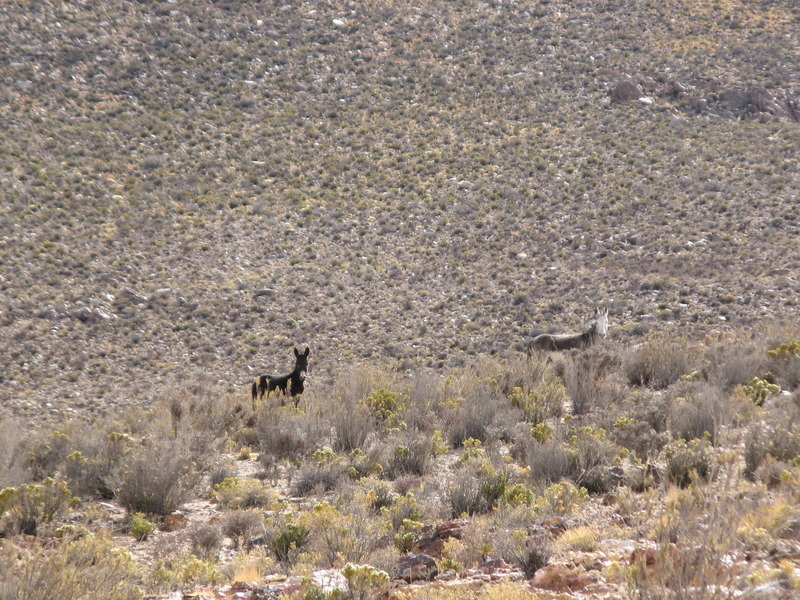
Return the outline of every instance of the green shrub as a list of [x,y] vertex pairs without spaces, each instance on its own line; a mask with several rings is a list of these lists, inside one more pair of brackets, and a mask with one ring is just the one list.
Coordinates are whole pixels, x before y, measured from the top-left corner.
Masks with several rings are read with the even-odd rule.
[[407,426],[401,417],[408,407],[409,397],[403,394],[390,391],[386,389],[377,389],[369,394],[363,403],[367,408],[382,425],[385,430],[406,429]]
[[540,497],[536,499],[534,506],[538,514],[544,517],[551,515],[565,516],[571,514],[588,500],[589,496],[588,491],[584,488],[580,488],[567,481],[566,481],[549,486]]
[[212,497],[224,508],[239,509],[269,507],[273,502],[273,497],[271,493],[259,479],[241,479],[234,477],[226,479],[214,486]]
[[404,442],[396,445],[386,465],[384,471],[386,476],[393,480],[405,475],[416,475],[420,476],[425,475],[433,453],[433,440],[423,432],[406,439],[398,440]]
[[743,390],[748,397],[758,406],[763,406],[767,398],[771,395],[779,394],[781,390],[780,386],[773,383],[767,379],[755,377],[743,386]]
[[800,385],[800,339],[796,339],[785,343],[767,352],[770,361],[771,369],[775,374],[777,381],[781,383],[786,389],[793,390]]
[[385,572],[368,565],[355,565],[348,563],[342,570],[342,574],[347,582],[349,595],[352,600],[368,600],[372,598],[376,598],[381,588],[390,582],[390,576]]
[[549,563],[552,552],[552,538],[547,534],[541,531],[533,533],[525,529],[499,529],[492,538],[494,545],[503,559],[516,566],[524,573],[526,578],[532,578],[535,572]]
[[563,410],[563,404],[567,394],[566,390],[557,378],[548,378],[538,382],[531,388],[525,388],[516,387],[512,390],[509,400],[512,406],[521,410],[526,421],[534,425],[542,423],[548,419],[561,417]]
[[70,507],[78,503],[79,499],[73,497],[71,491],[64,482],[56,482],[52,479],[46,479],[40,484],[26,484],[13,488],[6,488],[0,491],[0,517],[4,532],[8,535],[13,535],[21,533],[29,535],[36,535],[40,524],[45,523],[50,523]]
[[285,565],[293,563],[298,553],[304,549],[308,541],[310,531],[300,524],[290,522],[284,525],[274,536],[271,543],[271,549],[277,560]]
[[89,535],[77,539],[69,538],[48,541],[46,545],[38,542],[34,543],[23,553],[14,545],[0,541],[0,598],[34,600],[81,600],[101,596],[108,600],[135,600],[142,597],[142,591],[133,583],[140,578],[132,558],[126,550],[114,547],[110,539]]
[[667,465],[667,477],[669,481],[682,488],[688,487],[696,479],[708,480],[712,475],[713,460],[708,439],[694,439],[688,442],[682,439],[678,439],[666,446],[663,452]]
[[384,520],[375,518],[374,513],[365,507],[353,503],[339,508],[327,502],[318,502],[311,511],[304,513],[300,521],[310,532],[308,550],[318,561],[321,566],[328,567],[342,566],[345,562],[365,562],[377,548],[384,543],[383,538],[387,533]]
[[149,538],[156,529],[156,524],[146,519],[145,515],[141,513],[135,513],[129,516],[129,523],[128,527],[131,534],[134,538],[140,541],[143,541]]

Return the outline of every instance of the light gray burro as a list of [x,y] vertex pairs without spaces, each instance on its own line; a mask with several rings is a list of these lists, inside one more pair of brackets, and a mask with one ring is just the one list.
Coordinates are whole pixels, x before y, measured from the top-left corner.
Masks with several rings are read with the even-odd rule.
[[608,329],[608,307],[603,310],[596,307],[588,330],[582,333],[574,334],[541,334],[532,339],[527,346],[527,352],[529,356],[538,353],[555,352],[574,349],[585,349],[595,344],[606,336]]

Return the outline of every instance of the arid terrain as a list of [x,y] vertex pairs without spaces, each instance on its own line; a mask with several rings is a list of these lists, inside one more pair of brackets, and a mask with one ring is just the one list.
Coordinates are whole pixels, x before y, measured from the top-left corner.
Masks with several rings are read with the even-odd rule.
[[[284,593],[306,598],[564,596],[651,598],[795,597],[800,579],[800,418],[800,176],[800,6],[792,0],[642,0],[519,0],[431,2],[37,1],[0,2],[0,489],[0,565],[15,575],[0,585],[0,599],[33,598],[21,572],[62,573],[52,546],[97,543],[96,553],[126,546],[131,563],[95,576],[109,598],[213,593],[239,579],[248,600]],[[595,349],[527,360],[523,349],[535,334],[585,331],[596,304],[609,308],[609,334]],[[253,376],[290,372],[294,349],[310,347],[310,368],[298,407],[250,401]],[[386,587],[379,576],[425,548],[433,554],[440,579],[416,592]],[[326,569],[348,585],[337,593],[311,580]],[[357,530],[362,535],[345,548],[330,546]],[[700,532],[717,528],[727,533],[706,541]],[[472,499],[453,495],[477,486]]]

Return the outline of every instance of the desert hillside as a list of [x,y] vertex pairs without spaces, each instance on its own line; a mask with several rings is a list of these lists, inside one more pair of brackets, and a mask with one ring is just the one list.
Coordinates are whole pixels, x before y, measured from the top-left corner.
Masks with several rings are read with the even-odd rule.
[[[596,598],[788,598],[800,588],[800,470],[800,299],[800,5],[794,0],[491,0],[342,2],[3,0],[0,14],[0,571],[16,574],[0,584],[0,600],[30,597],[31,589],[53,589],[68,563],[111,598],[240,593],[240,598],[495,598],[570,593]],[[594,349],[526,360],[523,349],[535,334],[586,331],[596,305],[609,309],[609,335]],[[310,347],[310,369],[299,405],[250,401],[253,376],[289,373],[295,348]],[[420,591],[385,587],[409,555],[431,557],[420,576],[446,587]],[[98,573],[93,558],[110,554],[121,561]],[[340,587],[319,583],[326,568]],[[726,532],[709,542],[702,531]],[[40,572],[36,586],[23,573]]]
[[[738,2],[513,2],[509,3],[5,2],[0,10],[2,245],[2,397],[7,410],[24,417],[143,401],[165,384],[203,373],[237,388],[256,371],[281,370],[294,343],[313,346],[319,378],[366,357],[404,369],[458,365],[480,353],[505,353],[535,332],[584,327],[593,302],[611,307],[613,337],[633,344],[645,331],[681,332],[694,337],[797,316],[798,268],[798,16],[800,8],[788,1],[757,4]],[[634,83],[634,94],[614,94],[624,82]]]

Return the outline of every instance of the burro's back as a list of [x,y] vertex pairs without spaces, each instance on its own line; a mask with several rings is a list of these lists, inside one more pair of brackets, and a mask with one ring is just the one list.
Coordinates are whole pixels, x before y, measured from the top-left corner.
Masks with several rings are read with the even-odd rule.
[[595,306],[593,317],[590,322],[588,330],[582,333],[570,334],[542,334],[534,338],[528,343],[527,350],[528,354],[554,352],[576,349],[581,350],[592,346],[597,343],[607,335],[608,327],[608,308],[602,310]]

